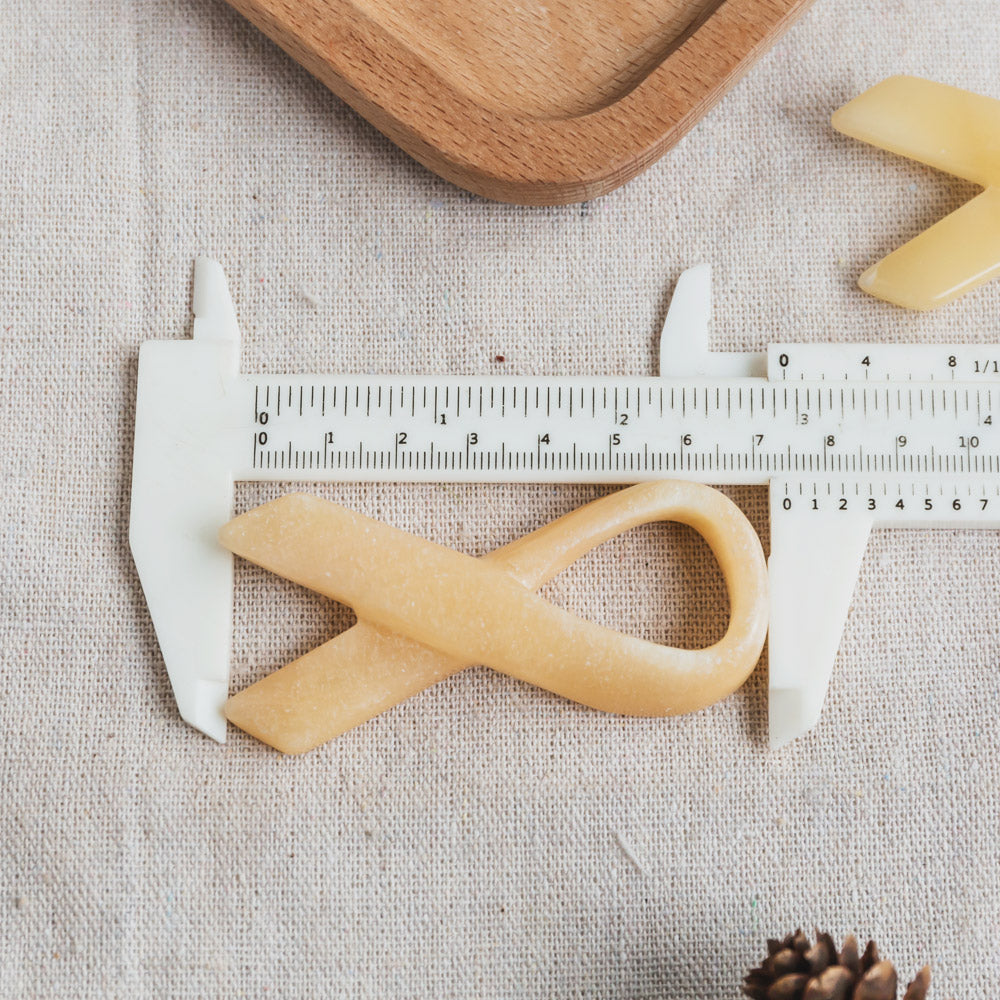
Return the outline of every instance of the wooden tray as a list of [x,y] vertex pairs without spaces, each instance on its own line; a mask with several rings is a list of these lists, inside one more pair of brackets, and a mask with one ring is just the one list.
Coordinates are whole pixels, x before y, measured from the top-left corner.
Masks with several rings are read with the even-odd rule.
[[461,187],[493,199],[526,204],[558,204],[590,199],[616,188],[652,164],[702,116],[808,5],[808,0],[490,0],[228,0],[238,10],[371,123],[421,163]]

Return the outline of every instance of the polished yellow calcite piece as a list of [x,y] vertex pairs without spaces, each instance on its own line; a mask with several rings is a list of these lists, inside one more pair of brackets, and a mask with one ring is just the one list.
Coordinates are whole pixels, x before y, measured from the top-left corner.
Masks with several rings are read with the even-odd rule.
[[[278,574],[353,607],[360,621],[353,628],[231,698],[223,710],[231,722],[288,754],[309,750],[470,664],[481,663],[597,709],[629,715],[654,716],[690,712],[717,701],[740,686],[759,659],[769,618],[766,566],[759,539],[741,511],[719,491],[682,481],[641,484],[597,500],[480,559],[434,544],[321,499],[299,494],[286,496],[235,518],[220,530],[220,541],[231,551]],[[675,520],[689,525],[704,536],[721,567],[730,600],[730,623],[722,640],[704,650],[686,650],[662,646],[585,621],[543,600],[532,591],[592,548],[629,528],[654,520]]]
[[981,185],[985,191],[863,273],[858,285],[873,296],[910,308],[925,310],[943,305],[1000,274],[1000,101],[925,79],[901,76],[888,78],[839,109],[833,116],[832,125],[843,133]]

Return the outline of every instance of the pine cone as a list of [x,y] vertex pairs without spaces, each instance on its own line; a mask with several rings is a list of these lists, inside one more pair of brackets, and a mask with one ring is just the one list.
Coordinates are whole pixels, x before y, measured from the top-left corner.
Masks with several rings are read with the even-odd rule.
[[[869,941],[864,953],[860,956],[856,938],[849,935],[839,953],[830,934],[816,932],[816,945],[811,945],[805,934],[799,930],[782,940],[768,940],[768,956],[760,966],[749,973],[743,985],[743,992],[753,1000],[897,1000],[897,974],[891,963],[880,959],[874,942]],[[907,988],[903,1000],[926,1000],[931,968],[925,966]]]

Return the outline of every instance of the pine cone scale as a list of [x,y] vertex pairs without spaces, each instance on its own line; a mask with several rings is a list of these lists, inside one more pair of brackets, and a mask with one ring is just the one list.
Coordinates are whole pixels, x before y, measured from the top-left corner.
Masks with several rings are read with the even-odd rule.
[[845,940],[840,953],[839,960],[839,964],[848,968],[857,976],[861,971],[861,966],[857,940],[853,935],[849,935]]
[[776,979],[789,974],[807,971],[807,963],[799,953],[790,947],[778,952],[766,960],[765,966],[770,974]]
[[843,967],[836,966],[827,969],[808,985],[803,995],[803,1000],[850,1000],[852,990],[855,980],[851,972]]
[[930,965],[925,965],[907,988],[903,1000],[926,1000],[926,996],[929,988],[930,978]]
[[767,1000],[800,1000],[809,979],[808,975],[804,973],[792,973],[784,976],[776,981],[767,991]]
[[895,969],[890,962],[882,961],[874,965],[864,974],[855,990],[853,1000],[895,1000],[897,989],[897,977]]
[[810,973],[815,977],[824,972],[832,963],[836,954],[835,949],[820,935],[815,945],[806,952],[804,956],[809,966]]
[[862,972],[865,972],[880,961],[877,949],[874,941],[870,940],[861,959],[861,966]]

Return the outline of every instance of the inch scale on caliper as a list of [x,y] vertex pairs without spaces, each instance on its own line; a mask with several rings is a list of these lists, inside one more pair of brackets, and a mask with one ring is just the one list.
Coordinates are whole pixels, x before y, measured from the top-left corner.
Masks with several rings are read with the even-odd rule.
[[[995,404],[994,389],[922,383],[885,385],[788,384],[785,373],[793,355],[785,344],[769,350],[769,384],[744,379],[725,386],[709,380],[687,380],[671,386],[663,378],[607,379],[599,388],[591,378],[388,378],[286,377],[242,380],[255,430],[245,438],[238,478],[281,480],[303,471],[338,480],[477,481],[630,481],[676,475],[718,483],[767,483],[776,475],[866,477],[892,475],[996,475],[995,456],[982,450],[981,426]],[[903,423],[917,435],[894,433]],[[775,355],[787,362],[776,370]]]
[[226,730],[219,708],[228,693],[233,561],[215,542],[216,531],[231,515],[234,480],[630,483],[675,477],[712,484],[769,484],[771,516],[769,671],[771,744],[779,745],[808,730],[818,719],[867,538],[873,525],[1000,527],[1000,439],[993,425],[1000,401],[1000,357],[979,346],[772,344],[766,355],[707,352],[711,273],[706,266],[685,272],[678,283],[662,334],[659,378],[239,375],[239,331],[221,267],[203,259],[196,264],[193,340],[144,343],[140,359],[131,531],[133,551],[182,717],[219,740]]

